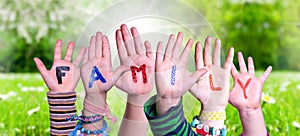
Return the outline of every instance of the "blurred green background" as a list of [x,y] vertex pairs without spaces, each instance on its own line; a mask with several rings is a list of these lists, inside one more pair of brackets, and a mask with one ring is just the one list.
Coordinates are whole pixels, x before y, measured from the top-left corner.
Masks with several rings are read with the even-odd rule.
[[[46,96],[47,89],[39,74],[30,72],[38,72],[33,62],[33,57],[39,57],[45,64],[47,68],[51,68],[53,57],[53,51],[55,43],[57,39],[62,39],[64,47],[71,40],[76,43],[77,39],[85,28],[86,24],[90,21],[103,10],[119,1],[120,0],[96,0],[91,2],[82,0],[70,1],[72,0],[55,0],[51,1],[35,0],[25,0],[21,1],[13,0],[1,0],[0,5],[0,104],[0,112],[2,116],[0,119],[0,136],[5,135],[49,135],[49,117],[48,106]],[[180,0],[198,11],[205,17],[221,40],[225,51],[232,46],[235,48],[235,52],[242,51],[245,56],[253,56],[256,69],[261,70],[265,69],[268,65],[272,65],[274,70],[264,87],[264,92],[271,97],[275,99],[275,102],[266,101],[262,102],[267,128],[271,135],[299,135],[300,123],[299,111],[300,72],[300,28],[300,0],[209,0]],[[113,112],[119,119],[116,126],[111,125],[111,135],[117,135],[118,130],[125,106],[125,102],[117,103],[113,101],[118,93],[113,89],[109,94],[108,104],[109,102]],[[241,133],[242,129],[237,112],[230,104],[227,110],[227,119],[226,124],[229,131],[229,135],[237,135]],[[184,100],[185,105],[192,103],[198,105],[192,109],[192,112],[186,114],[188,120],[190,121],[193,116],[199,112],[199,104],[190,94],[186,94],[188,100]],[[80,100],[77,107],[80,112]],[[79,93],[78,98],[84,96]],[[82,91],[82,85],[78,86]],[[185,106],[185,110],[190,107]],[[237,58],[234,59],[236,64]]]

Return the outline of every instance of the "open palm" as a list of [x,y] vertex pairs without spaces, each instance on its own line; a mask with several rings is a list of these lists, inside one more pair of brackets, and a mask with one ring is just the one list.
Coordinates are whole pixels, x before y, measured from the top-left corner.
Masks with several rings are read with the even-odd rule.
[[[75,88],[80,78],[80,73],[79,65],[83,57],[84,51],[85,53],[85,48],[81,48],[81,49],[78,55],[73,63],[71,61],[73,52],[74,44],[73,42],[69,42],[65,57],[62,60],[61,51],[62,46],[62,42],[61,40],[57,40],[55,48],[53,65],[52,66],[50,70],[47,70],[47,69],[43,63],[39,58],[34,58],[34,61],[41,75],[50,91],[55,92],[69,92],[74,91]],[[63,77],[62,75],[60,80],[58,76],[57,78],[57,68],[59,67],[63,67],[67,68],[67,69],[60,71],[65,74],[64,75]]]
[[156,66],[155,76],[156,80],[156,87],[158,92],[158,96],[161,97],[168,97],[176,99],[180,98],[198,79],[201,76],[207,71],[203,69],[200,69],[191,75],[190,74],[186,68],[186,66],[188,58],[193,42],[191,39],[188,41],[182,54],[180,56],[181,46],[182,46],[183,34],[179,31],[176,41],[174,35],[170,35],[164,55],[163,57],[162,52],[162,42],[159,42],[157,49]]
[[[110,47],[109,42],[107,36],[102,36],[101,32],[97,32],[96,36],[92,36],[88,50],[85,53],[83,63],[81,70],[81,75],[87,95],[99,93],[104,94],[112,88],[113,84],[113,76],[111,61],[110,51]],[[94,81],[93,82],[93,78],[98,77],[99,79],[99,76],[102,76],[102,80],[98,79]],[[96,74],[96,72],[91,72],[97,70],[99,70],[100,75]]]
[[138,32],[136,28],[131,28],[132,38],[129,31],[126,25],[121,25],[121,29],[116,30],[116,41],[118,49],[118,53],[120,60],[121,66],[118,67],[124,67],[128,69],[117,81],[115,85],[120,89],[132,95],[141,95],[145,94],[150,93],[153,87],[154,79],[154,59],[152,54],[151,47],[150,43],[146,41],[144,45],[141,40]]
[[[207,37],[205,41],[204,54],[204,60],[202,54],[202,49],[201,44],[197,45],[195,57],[196,61],[196,69],[205,68],[209,71],[195,84],[194,84],[190,91],[196,98],[200,100],[203,106],[202,108],[209,111],[214,111],[220,107],[225,108],[228,102],[229,95],[230,75],[231,64],[233,59],[234,50],[231,48],[228,53],[228,56],[224,65],[224,68],[221,67],[220,61],[221,43],[219,39],[216,39],[214,49],[213,55],[211,53],[211,43],[212,45],[211,37]],[[213,57],[211,61],[211,56]]]
[[260,102],[262,91],[263,85],[265,81],[268,77],[272,69],[272,67],[268,67],[267,69],[261,77],[257,78],[255,77],[255,73],[253,61],[252,57],[248,57],[248,71],[243,57],[243,56],[241,52],[238,53],[238,58],[240,70],[240,74],[234,65],[232,65],[232,68],[231,73],[234,80],[234,85],[231,92],[230,93],[229,102],[235,107],[240,110],[249,110],[256,109],[260,107]]

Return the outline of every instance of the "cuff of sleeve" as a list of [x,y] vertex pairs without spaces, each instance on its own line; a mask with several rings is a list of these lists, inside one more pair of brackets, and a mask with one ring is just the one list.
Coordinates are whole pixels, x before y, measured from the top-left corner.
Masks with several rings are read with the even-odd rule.
[[76,92],[49,92],[47,93],[48,101],[49,105],[52,106],[74,106],[76,101]]
[[76,125],[76,121],[67,121],[66,118],[69,117],[76,115],[76,109],[75,105],[76,99],[76,92],[48,92],[47,94],[49,106],[50,116],[50,135],[68,135],[74,129]]
[[157,115],[156,106],[156,95],[152,97],[145,103],[144,108],[144,110],[152,131],[154,135],[164,135],[169,134],[173,132],[177,131],[178,128],[180,128],[180,125],[184,124],[186,121],[184,117],[183,107],[182,104],[182,100],[180,100],[178,104],[175,106],[171,107],[167,113],[163,115],[159,116]]

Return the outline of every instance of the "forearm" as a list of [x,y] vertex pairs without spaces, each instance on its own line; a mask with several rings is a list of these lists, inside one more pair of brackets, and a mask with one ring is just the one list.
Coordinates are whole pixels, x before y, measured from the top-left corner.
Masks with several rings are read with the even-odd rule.
[[50,114],[50,135],[67,135],[71,132],[72,132],[76,125],[76,121],[67,121],[66,118],[76,115],[76,110],[75,106],[76,98],[76,93],[74,92],[48,92],[47,94],[49,106]]
[[144,113],[144,108],[143,106],[145,102],[149,97],[149,94],[147,94],[143,96],[132,95],[128,95],[127,100],[126,108],[125,111],[121,125],[119,131],[119,136],[124,136],[141,135],[145,135],[147,134],[148,122],[146,117]]
[[258,108],[254,110],[239,110],[240,117],[243,127],[243,131],[242,135],[245,136],[267,136],[267,132],[261,107]]
[[172,107],[177,105],[181,99],[182,98],[175,98],[167,97],[169,98],[163,97],[161,97],[157,95],[156,98],[156,110],[158,115],[162,115],[167,113],[170,109]]
[[[87,100],[88,102],[92,102],[94,105],[99,107],[103,109],[105,109],[106,99],[106,94],[98,94],[96,93],[92,95],[86,95],[84,100],[86,104]],[[91,130],[97,130],[103,127],[103,119],[99,121],[91,124],[84,124],[82,125],[84,129],[85,128]],[[96,113],[91,109],[87,106],[84,106],[82,113],[83,116],[93,116],[98,114]]]

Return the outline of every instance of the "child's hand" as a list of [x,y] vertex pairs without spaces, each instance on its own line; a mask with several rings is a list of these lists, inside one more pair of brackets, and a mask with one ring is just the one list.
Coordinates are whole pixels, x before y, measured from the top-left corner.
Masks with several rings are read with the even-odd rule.
[[92,36],[91,38],[89,47],[85,53],[83,63],[81,70],[81,78],[82,78],[87,95],[100,94],[105,94],[112,88],[113,84],[113,76],[111,60],[110,49],[110,45],[107,36],[102,36],[101,32],[97,32],[96,36]]
[[[153,57],[150,43],[147,41],[143,44],[141,40],[138,32],[136,28],[131,28],[131,35],[126,25],[121,25],[121,29],[116,30],[116,40],[121,66],[118,68],[125,68],[128,70],[117,80],[115,85],[120,89],[128,93],[128,95],[136,97],[143,95],[148,95],[151,91],[153,87],[154,79],[154,59]],[[145,103],[141,102],[143,106],[143,104]],[[146,99],[149,97],[145,98]]]
[[234,81],[234,85],[232,90],[230,93],[229,101],[232,105],[238,109],[243,129],[242,135],[245,136],[251,135],[260,136],[264,136],[268,135],[267,132],[261,107],[260,102],[262,92],[262,88],[265,81],[269,75],[272,70],[272,66],[269,66],[262,76],[258,78],[255,77],[255,73],[253,61],[251,57],[248,57],[248,71],[242,54],[240,51],[238,54],[238,59],[240,70],[239,74],[236,68],[232,63],[232,68],[231,73],[233,77]]
[[221,61],[220,52],[221,54],[221,41],[218,39],[216,39],[214,49],[212,60],[211,59],[211,51],[212,45],[211,37],[207,37],[205,42],[204,53],[204,60],[202,54],[202,49],[201,44],[198,44],[196,48],[195,58],[196,62],[196,68],[197,70],[204,67],[209,71],[195,84],[193,86],[190,91],[195,97],[201,101],[202,107],[201,107],[203,111],[225,111],[226,106],[228,102],[229,94],[230,78],[230,74],[231,64],[233,59],[234,53],[234,49],[230,48],[226,61],[223,69],[220,65]]
[[242,54],[240,51],[238,54],[238,60],[240,69],[240,73],[239,73],[234,65],[232,65],[232,68],[231,73],[234,80],[234,85],[232,90],[230,93],[229,102],[240,111],[245,111],[254,110],[260,107],[260,101],[262,92],[262,88],[265,81],[268,77],[271,71],[272,71],[272,67],[270,65],[261,77],[257,78],[255,76],[254,64],[253,63],[252,57],[248,57],[248,71]]
[[186,46],[182,54],[180,56],[181,46],[182,46],[183,34],[179,31],[176,41],[174,35],[170,35],[164,55],[162,54],[163,50],[162,46],[162,42],[159,42],[157,49],[156,58],[156,70],[155,74],[156,82],[156,86],[158,95],[157,96],[158,102],[156,106],[158,114],[163,114],[167,112],[170,107],[176,105],[179,101],[181,97],[203,74],[207,72],[205,69],[199,69],[191,75],[186,68],[188,58],[193,42],[190,38],[186,45]]
[[68,47],[63,61],[61,54],[62,42],[61,40],[57,40],[54,55],[54,59],[53,64],[50,70],[47,70],[42,61],[38,58],[34,58],[34,61],[43,79],[50,91],[55,92],[69,92],[74,91],[75,88],[80,78],[80,72],[79,65],[83,57],[84,51],[85,53],[85,48],[81,48],[81,49],[78,55],[73,63],[71,61],[73,52],[74,44],[73,42],[69,42]]

